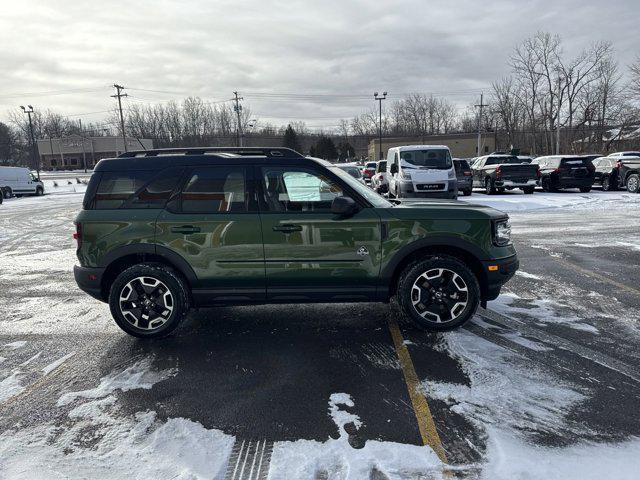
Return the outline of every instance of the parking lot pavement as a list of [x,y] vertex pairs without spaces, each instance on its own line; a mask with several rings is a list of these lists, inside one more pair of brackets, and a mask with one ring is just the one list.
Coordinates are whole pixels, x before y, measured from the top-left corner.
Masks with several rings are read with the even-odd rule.
[[640,420],[636,414],[640,393],[639,343],[640,297],[636,268],[640,261],[640,220],[636,215],[640,197],[594,192],[571,203],[565,195],[556,209],[548,197],[539,199],[546,207],[511,213],[514,236],[522,267],[501,296],[460,331],[427,335],[402,321],[394,304],[288,305],[203,309],[192,313],[175,337],[147,343],[124,335],[112,322],[107,307],[76,290],[71,271],[75,259],[71,223],[82,197],[74,193],[6,201],[0,215],[0,478],[32,478],[51,470],[63,477],[120,478],[128,474],[158,479],[189,475],[200,478],[274,478],[529,478],[604,478],[615,472],[617,478],[632,478],[638,468]]

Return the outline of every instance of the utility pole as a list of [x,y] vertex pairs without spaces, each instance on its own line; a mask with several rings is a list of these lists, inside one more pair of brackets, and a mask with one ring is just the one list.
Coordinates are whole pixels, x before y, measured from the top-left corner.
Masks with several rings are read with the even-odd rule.
[[237,115],[237,146],[242,148],[242,144],[241,119],[241,114],[242,106],[239,104],[240,100],[243,100],[243,97],[239,97],[237,91],[233,91],[235,97],[234,100],[235,101],[234,110]]
[[123,114],[121,100],[122,97],[128,96],[128,94],[120,92],[126,88],[117,84],[113,84],[114,88],[116,88],[117,92],[116,94],[111,96],[113,98],[117,98],[118,102],[119,111],[121,127],[121,130],[123,141],[124,152],[127,152],[125,129]]
[[82,141],[82,145],[83,163],[84,173],[87,173],[86,152],[85,151],[85,137],[84,133],[82,129],[82,124],[81,119],[78,119],[79,123],[80,133]]
[[481,156],[482,133],[481,129],[483,108],[489,105],[483,103],[483,92],[481,92],[480,100],[480,104],[474,106],[479,108],[478,122],[477,127],[477,157]]
[[560,155],[560,111],[561,103],[560,99],[561,97],[561,78],[559,75],[557,81],[558,82],[557,87],[557,96],[558,100],[556,120],[556,146],[555,151],[556,155]]
[[32,164],[35,165],[37,173],[38,181],[40,181],[40,164],[39,159],[36,154],[36,147],[31,114],[35,111],[31,105],[28,105],[27,108],[20,106],[24,113],[28,114],[29,127],[30,135],[32,150]]
[[374,99],[379,102],[379,123],[378,128],[379,132],[379,159],[381,160],[383,159],[382,142],[382,101],[386,99],[387,93],[386,91],[379,97],[378,92],[374,92]]

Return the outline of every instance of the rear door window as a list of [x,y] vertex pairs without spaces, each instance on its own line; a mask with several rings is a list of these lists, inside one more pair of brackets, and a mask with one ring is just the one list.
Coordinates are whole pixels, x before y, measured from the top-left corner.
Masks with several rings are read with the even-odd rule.
[[247,185],[246,167],[230,166],[217,166],[215,167],[204,167],[194,168],[180,194],[180,208],[183,213],[202,213],[211,214],[242,213],[254,210],[250,202],[249,189]]

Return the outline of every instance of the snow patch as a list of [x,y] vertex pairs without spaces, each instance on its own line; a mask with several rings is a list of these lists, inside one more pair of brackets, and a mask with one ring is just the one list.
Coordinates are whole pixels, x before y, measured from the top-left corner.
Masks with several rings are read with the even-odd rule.
[[277,442],[274,446],[270,467],[269,480],[288,479],[309,479],[324,478],[345,480],[371,478],[441,478],[443,465],[431,448],[427,446],[419,446],[371,440],[367,441],[363,448],[357,449],[352,448],[348,441],[348,434],[344,426],[352,423],[357,430],[363,424],[356,414],[345,411],[343,407],[354,408],[354,403],[350,395],[343,393],[334,393],[329,398],[329,414],[338,428],[339,439],[329,439],[323,443],[311,440],[300,440],[293,442]]
[[47,375],[51,372],[57,368],[67,360],[75,355],[75,352],[72,352],[68,354],[51,363],[43,368],[42,371],[45,374],[43,375]]
[[15,372],[10,375],[4,379],[0,381],[0,404],[17,395],[21,393],[26,388],[21,384],[22,372]]
[[58,406],[63,406],[68,404],[79,398],[85,398],[92,399],[104,397],[118,390],[123,391],[127,391],[135,389],[151,389],[154,384],[166,379],[177,374],[177,369],[170,369],[159,371],[155,371],[151,369],[152,358],[147,357],[138,361],[133,365],[118,373],[112,373],[102,378],[99,385],[95,388],[77,392],[66,393],[60,397],[57,403]]
[[11,350],[16,350],[25,346],[29,342],[25,341],[17,341],[9,343],[3,345],[3,349],[4,348]]
[[542,277],[529,273],[525,272],[521,270],[517,270],[519,271],[516,271],[516,275],[525,278],[535,280],[542,280]]

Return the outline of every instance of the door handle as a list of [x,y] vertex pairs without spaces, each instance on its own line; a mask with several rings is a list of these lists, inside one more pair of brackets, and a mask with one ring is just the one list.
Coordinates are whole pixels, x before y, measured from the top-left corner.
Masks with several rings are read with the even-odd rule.
[[298,225],[288,224],[284,224],[282,225],[272,226],[273,231],[286,233],[290,233],[298,231],[302,231],[302,226]]
[[171,233],[189,234],[198,233],[202,230],[198,227],[190,225],[182,225],[184,226],[179,226],[171,227]]

